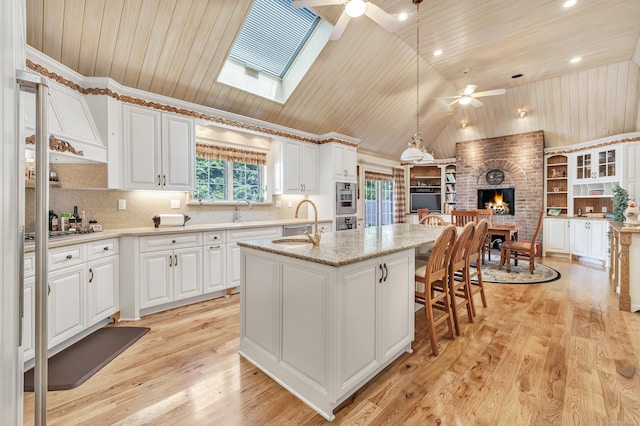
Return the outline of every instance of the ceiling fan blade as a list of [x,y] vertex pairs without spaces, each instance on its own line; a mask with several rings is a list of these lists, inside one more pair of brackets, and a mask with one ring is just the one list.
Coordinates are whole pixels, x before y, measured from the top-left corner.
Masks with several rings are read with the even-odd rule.
[[444,97],[435,97],[431,99],[460,99],[460,96],[448,96]]
[[395,18],[374,4],[370,2],[366,2],[365,14],[379,25],[389,32],[394,32],[398,30],[400,26],[400,22]]
[[502,95],[506,93],[506,89],[496,89],[494,90],[486,91],[482,92],[478,92],[471,95],[474,97],[480,97],[489,96]]
[[339,4],[337,0],[293,0],[291,3],[292,7],[296,8],[309,7],[323,6],[328,5],[335,5]]
[[329,38],[331,40],[338,40],[342,35],[350,19],[349,15],[344,11],[338,20]]
[[455,99],[455,100],[449,103],[448,102],[448,106],[450,106],[456,103],[458,103],[459,99]]
[[471,100],[470,104],[475,107],[478,108],[483,106],[484,105],[483,102],[480,101],[475,98],[471,98]]
[[472,95],[475,90],[477,87],[477,85],[472,85],[470,84],[466,86],[463,92],[464,95],[468,96]]

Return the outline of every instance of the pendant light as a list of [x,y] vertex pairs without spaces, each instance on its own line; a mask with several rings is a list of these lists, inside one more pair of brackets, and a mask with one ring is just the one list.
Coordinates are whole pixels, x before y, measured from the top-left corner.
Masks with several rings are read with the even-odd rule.
[[419,76],[419,49],[420,33],[419,28],[420,20],[419,5],[424,0],[413,0],[413,3],[416,4],[417,11],[416,26],[416,131],[404,152],[401,154],[401,162],[413,162],[419,164],[427,164],[434,161],[434,157],[430,153],[426,152],[426,148],[422,145],[422,136],[420,132],[419,117],[419,103],[420,99],[419,92],[420,83]]

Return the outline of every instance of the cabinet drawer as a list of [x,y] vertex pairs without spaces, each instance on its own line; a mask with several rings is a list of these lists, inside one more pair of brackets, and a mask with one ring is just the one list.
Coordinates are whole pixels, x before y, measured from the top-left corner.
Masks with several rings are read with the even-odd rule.
[[34,251],[29,253],[25,253],[24,256],[24,277],[29,277],[35,275],[35,255]]
[[218,244],[225,243],[226,238],[225,231],[210,231],[212,232],[207,232],[203,233],[203,245],[214,244]]
[[86,247],[83,243],[82,245],[74,245],[50,250],[49,255],[49,270],[54,270],[82,263],[86,261]]
[[234,242],[246,240],[251,240],[273,238],[282,237],[282,226],[276,227],[252,228],[227,231],[227,242]]
[[116,237],[111,239],[107,239],[90,243],[87,244],[88,258],[90,260],[102,258],[118,254],[119,250],[119,241]]
[[140,252],[145,252],[171,249],[192,247],[201,245],[201,233],[188,233],[186,234],[176,234],[141,237]]

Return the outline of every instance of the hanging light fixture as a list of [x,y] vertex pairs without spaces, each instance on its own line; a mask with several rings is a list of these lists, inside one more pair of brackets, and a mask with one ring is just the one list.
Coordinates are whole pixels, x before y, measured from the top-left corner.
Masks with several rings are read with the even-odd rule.
[[367,7],[366,3],[362,0],[352,0],[346,4],[345,8],[346,12],[349,17],[354,18],[361,16],[365,12]]
[[412,0],[417,9],[416,26],[416,131],[413,136],[407,147],[401,155],[401,162],[412,162],[422,164],[427,164],[435,160],[434,159],[433,155],[427,152],[425,147],[422,144],[422,136],[420,132],[419,113],[419,103],[420,99],[419,92],[420,83],[419,76],[419,43],[420,39],[419,34],[420,15],[419,10],[419,5],[424,0]]

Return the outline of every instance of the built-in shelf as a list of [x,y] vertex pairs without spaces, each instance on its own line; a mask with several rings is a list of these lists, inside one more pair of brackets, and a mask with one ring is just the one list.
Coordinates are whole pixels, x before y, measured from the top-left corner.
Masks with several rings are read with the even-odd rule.
[[[25,180],[25,188],[35,188],[36,186],[36,181],[34,180]],[[52,188],[61,188],[62,186],[61,182],[59,181],[49,181],[49,186]]]

